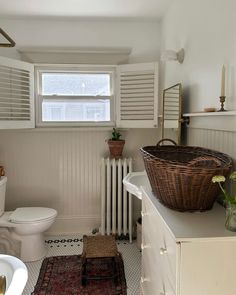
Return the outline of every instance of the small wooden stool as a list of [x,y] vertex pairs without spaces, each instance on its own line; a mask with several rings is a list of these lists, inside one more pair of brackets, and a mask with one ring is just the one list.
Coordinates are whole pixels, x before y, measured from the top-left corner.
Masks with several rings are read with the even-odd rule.
[[[116,268],[115,257],[119,255],[119,254],[114,236],[106,236],[99,235],[95,236],[85,236],[83,237],[83,241],[82,266],[82,271],[81,275],[82,281],[82,285],[86,285],[88,280],[112,279],[113,279],[115,283],[115,279],[117,276],[117,272]],[[93,276],[89,276],[87,272],[87,266],[88,260],[93,259],[97,259],[100,258],[111,258],[112,262],[112,274],[109,276],[99,275]]]

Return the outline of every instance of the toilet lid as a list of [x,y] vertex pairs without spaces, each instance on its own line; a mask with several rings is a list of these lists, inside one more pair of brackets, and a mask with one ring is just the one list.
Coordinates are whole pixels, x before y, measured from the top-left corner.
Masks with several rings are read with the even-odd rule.
[[56,216],[57,215],[57,211],[53,209],[49,208],[39,207],[21,207],[23,208],[18,208],[10,215],[9,220],[10,221],[14,223],[28,223],[35,222],[52,218]]

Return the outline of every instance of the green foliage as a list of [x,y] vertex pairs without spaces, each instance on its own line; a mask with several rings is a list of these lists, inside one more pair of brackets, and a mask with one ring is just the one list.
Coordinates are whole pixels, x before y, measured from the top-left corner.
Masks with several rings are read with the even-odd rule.
[[121,134],[118,129],[114,128],[113,128],[111,140],[119,140],[121,136]]
[[229,193],[223,188],[222,183],[224,183],[226,181],[225,177],[221,175],[217,175],[212,178],[212,182],[214,183],[218,183],[219,186],[222,192],[224,197],[224,201],[226,205],[236,205],[236,171],[235,171],[233,172],[232,172],[229,178],[231,180],[232,190],[232,194]]

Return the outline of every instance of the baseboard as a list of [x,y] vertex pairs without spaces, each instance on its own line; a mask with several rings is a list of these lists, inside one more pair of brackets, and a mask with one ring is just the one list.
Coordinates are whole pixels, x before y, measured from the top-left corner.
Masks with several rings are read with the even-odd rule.
[[93,229],[98,229],[101,223],[100,219],[101,220],[100,216],[96,216],[92,215],[94,216],[59,216],[57,217],[55,222],[51,227],[46,233],[48,235],[58,235],[67,234],[86,233],[91,233]]

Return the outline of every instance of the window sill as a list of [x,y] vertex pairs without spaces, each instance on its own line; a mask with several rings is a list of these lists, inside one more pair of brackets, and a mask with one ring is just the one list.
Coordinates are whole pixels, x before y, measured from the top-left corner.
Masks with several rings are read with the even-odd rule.
[[113,127],[116,127],[114,126],[67,126],[69,127],[63,126],[58,126],[44,127],[40,126],[35,128],[36,131],[108,131],[112,130]]
[[4,129],[0,130],[0,132],[16,132],[14,131],[21,132],[63,132],[86,132],[90,131],[101,132],[112,131],[113,127],[116,127],[114,126],[97,126],[99,127],[93,126],[85,126],[81,127],[77,126],[71,127],[73,126],[69,126],[67,127],[38,127],[27,129]]

